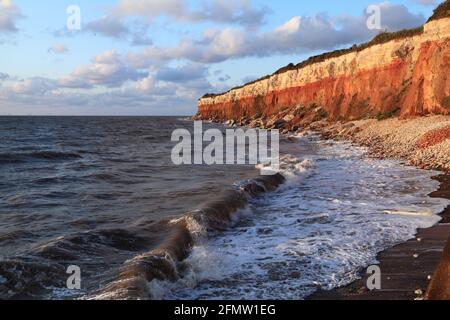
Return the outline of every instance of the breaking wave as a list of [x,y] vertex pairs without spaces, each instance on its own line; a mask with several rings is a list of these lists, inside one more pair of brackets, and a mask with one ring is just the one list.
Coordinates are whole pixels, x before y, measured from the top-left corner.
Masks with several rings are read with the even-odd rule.
[[[437,173],[402,166],[396,162],[365,159],[364,151],[348,145],[320,141],[308,136],[281,141],[281,170],[278,174],[253,179],[257,171],[251,167],[170,167],[170,134],[182,124],[172,119],[63,119],[57,121],[43,118],[55,132],[50,137],[36,135],[35,126],[25,123],[21,126],[28,134],[15,133],[22,143],[12,140],[0,153],[0,164],[7,164],[0,186],[2,193],[0,207],[3,225],[0,229],[0,297],[4,299],[235,299],[301,299],[318,289],[343,285],[356,278],[360,269],[374,262],[377,253],[414,236],[416,228],[431,226],[439,219],[435,214],[445,207],[441,200],[425,196],[437,188],[437,182],[429,178]],[[82,271],[82,292],[65,290],[68,265],[79,265]],[[35,151],[35,145],[59,151]],[[91,135],[80,135],[79,127],[89,131]]]
[[[148,263],[148,258],[155,259],[155,254],[131,260],[124,267],[126,271],[139,265],[140,277],[129,277],[130,273],[124,273],[113,286],[108,288],[94,298],[121,299],[130,297],[130,291],[123,288],[140,288],[132,296],[140,298],[167,299],[302,299],[320,289],[326,290],[345,285],[359,278],[362,268],[375,263],[377,253],[413,237],[419,227],[424,228],[432,226],[440,220],[436,214],[445,207],[446,200],[428,198],[424,192],[433,191],[437,184],[430,179],[433,173],[400,166],[397,162],[365,159],[363,150],[352,150],[350,146],[343,144],[324,145],[316,157],[302,160],[290,155],[283,156],[281,176],[283,184],[267,193],[261,182],[250,184],[259,197],[251,197],[245,202],[231,210],[232,216],[227,215],[226,223],[217,223],[216,219],[209,220],[193,215],[192,220],[182,219],[177,221],[188,225],[191,247],[181,255],[171,254],[166,250],[159,253],[151,268],[144,268],[142,259]],[[160,270],[164,264],[165,276],[153,274],[145,278],[143,270]],[[407,176],[414,176],[414,183],[404,181]],[[336,157],[342,169],[336,171]],[[367,184],[368,179],[373,179],[375,184]]]
[[241,222],[243,218],[249,217],[249,202],[264,194],[271,192],[293,183],[307,174],[309,168],[313,167],[312,160],[301,160],[291,155],[281,156],[281,172],[270,176],[265,176],[255,179],[247,180],[236,183],[234,190],[229,191],[198,209],[178,219],[167,221],[171,231],[162,243],[155,249],[144,254],[139,255],[130,259],[123,264],[116,279],[94,295],[86,298],[90,299],[156,299],[163,298],[165,292],[162,283],[186,283],[190,277],[195,277],[191,268],[188,261],[192,259],[191,254],[198,258],[198,248],[208,241],[206,240],[221,232],[225,232]]

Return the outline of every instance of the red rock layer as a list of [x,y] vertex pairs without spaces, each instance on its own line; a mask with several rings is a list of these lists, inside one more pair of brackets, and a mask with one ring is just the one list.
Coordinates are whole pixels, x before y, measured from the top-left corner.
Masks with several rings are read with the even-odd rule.
[[448,139],[450,139],[450,126],[449,126],[439,129],[433,130],[424,135],[417,143],[417,147],[423,149],[431,147],[440,143]]
[[204,119],[228,120],[232,119],[237,120],[243,117],[253,117],[257,115],[273,115],[284,109],[299,105],[307,106],[313,103],[324,108],[332,120],[343,119],[351,120],[374,116],[381,114],[392,114],[397,113],[403,116],[412,116],[430,114],[450,114],[450,38],[440,41],[428,41],[421,44],[418,59],[412,59],[408,57],[395,57],[390,64],[372,69],[360,70],[352,75],[347,75],[324,78],[319,81],[296,87],[271,91],[264,95],[249,96],[236,100],[230,100],[224,103],[205,103],[200,99],[198,117]]

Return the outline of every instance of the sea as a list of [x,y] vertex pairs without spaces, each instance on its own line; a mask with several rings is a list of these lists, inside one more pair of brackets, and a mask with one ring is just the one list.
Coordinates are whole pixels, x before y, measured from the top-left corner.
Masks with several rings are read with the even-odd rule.
[[[448,205],[448,200],[428,197],[440,184],[432,179],[440,172],[420,170],[395,160],[370,159],[366,149],[343,142],[323,140],[314,133],[281,136],[280,145],[281,171],[276,177],[261,177],[259,168],[253,165],[174,165],[171,160],[171,152],[176,143],[170,140],[175,129],[193,130],[193,121],[180,117],[0,117],[0,299],[28,299],[47,300],[80,299],[233,300],[251,299],[302,300],[318,290],[327,290],[346,285],[358,279],[367,267],[376,263],[378,253],[414,237],[418,228],[431,227],[440,221],[439,213]],[[72,265],[78,270],[78,288],[70,287]],[[205,123],[203,127],[225,130],[225,125]]]

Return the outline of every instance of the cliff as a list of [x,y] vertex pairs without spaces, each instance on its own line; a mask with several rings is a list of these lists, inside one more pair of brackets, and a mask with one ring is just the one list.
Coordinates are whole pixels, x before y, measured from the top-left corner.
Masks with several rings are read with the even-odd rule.
[[295,113],[302,109],[309,110],[321,108],[321,112],[331,120],[352,120],[377,117],[397,114],[403,117],[432,114],[450,114],[450,28],[449,5],[450,1],[446,1],[429,21],[421,28],[390,34],[381,34],[370,43],[314,57],[296,66],[290,65],[269,76],[221,94],[214,95],[208,94],[199,100],[197,119],[213,119],[218,121],[266,118],[282,113],[283,116]]

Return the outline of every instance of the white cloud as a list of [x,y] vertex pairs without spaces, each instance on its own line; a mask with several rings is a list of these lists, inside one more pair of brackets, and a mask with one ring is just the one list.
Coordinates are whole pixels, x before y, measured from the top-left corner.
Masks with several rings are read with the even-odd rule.
[[0,81],[3,81],[9,79],[10,77],[8,74],[0,72]]
[[137,80],[146,76],[146,73],[141,72],[127,65],[116,51],[112,50],[109,50],[93,58],[91,64],[84,66],[78,66],[71,74],[60,79],[60,84],[66,87],[73,88],[79,86],[84,89],[90,85],[95,85],[111,87],[119,87],[126,82],[130,80]]
[[124,40],[129,41],[132,46],[141,46],[154,44],[152,40],[148,35],[148,31],[149,25],[135,21],[128,23],[123,19],[119,17],[109,16],[105,16],[99,19],[89,22],[83,30],[95,34],[119,40]]
[[294,33],[299,31],[301,26],[301,17],[297,16],[298,17],[294,17],[281,26],[275,29],[275,32],[279,33],[284,34]]
[[191,13],[191,17],[187,17],[188,21],[190,19],[200,21],[212,21],[222,23],[227,23],[238,24],[248,26],[258,26],[262,24],[270,11],[267,7],[255,8],[250,0],[214,0],[203,3],[205,4],[196,12]]
[[53,80],[45,78],[39,77],[31,77],[33,78],[23,79],[15,82],[7,88],[13,93],[23,95],[29,95],[38,96],[43,95],[52,90],[56,88],[56,84]]
[[18,32],[16,25],[17,20],[23,17],[18,7],[10,0],[0,0],[0,33],[5,32]]
[[42,82],[51,81],[47,79],[32,79],[24,80],[21,85],[17,84],[13,86],[18,90],[11,90],[11,86],[4,89],[0,88],[0,101],[2,105],[2,113],[16,110],[27,110],[25,114],[32,114],[34,109],[45,109],[57,114],[67,114],[68,110],[82,114],[98,113],[109,114],[115,108],[119,108],[121,114],[138,110],[142,113],[167,115],[171,114],[175,115],[190,114],[195,106],[196,99],[207,91],[225,89],[223,88],[213,88],[206,80],[194,81],[188,85],[171,84],[159,81],[150,76],[134,82],[129,83],[123,87],[102,92],[90,91],[67,90],[50,86],[42,85]]
[[141,17],[151,22],[158,17],[163,16],[183,22],[204,22],[209,21],[221,23],[231,23],[252,26],[262,24],[269,11],[266,7],[258,8],[254,7],[251,0],[218,0],[202,1],[197,9],[192,8],[187,0],[149,0],[145,1],[127,0],[121,0],[111,11],[113,15],[123,17]]
[[58,81],[58,83],[59,87],[63,88],[74,89],[89,89],[93,87],[93,85],[87,81],[83,79],[77,77],[71,74],[72,75],[68,75],[61,77]]
[[91,32],[100,34],[101,35],[114,38],[119,38],[123,37],[129,33],[129,30],[120,19],[113,17],[105,16],[99,19],[89,22],[85,27],[85,29]]
[[381,8],[381,22],[384,28],[390,31],[394,31],[402,29],[417,27],[426,21],[424,16],[420,14],[414,14],[410,12],[406,6],[402,5],[396,5],[386,2],[379,4]]
[[187,11],[187,5],[186,1],[182,0],[149,0],[145,1],[125,0],[120,0],[116,6],[112,9],[112,13],[116,16],[141,16],[147,19],[153,19],[158,16],[165,15],[175,17],[179,17],[184,15]]
[[[174,47],[162,47],[152,46],[139,53],[131,53],[128,60],[136,66],[141,67],[152,63],[185,59],[195,62],[206,63],[215,63],[227,60],[251,56],[268,56],[276,54],[298,54],[318,50],[329,50],[337,47],[369,40],[382,30],[371,30],[367,29],[365,14],[358,17],[347,15],[335,16],[331,17],[325,14],[317,14],[312,16],[294,17],[279,27],[267,32],[248,32],[248,30],[237,28],[207,29],[199,39],[184,38]],[[423,16],[410,13],[405,6],[382,3],[381,8],[383,29],[392,31],[419,26],[426,20]]]
[[[261,22],[265,15],[253,7],[250,1],[224,1],[202,2],[194,9],[183,0],[147,1],[122,0],[118,5],[123,11],[110,13],[99,21],[87,25],[87,31],[150,46],[124,55],[111,49],[91,59],[90,63],[78,66],[70,73],[56,80],[34,77],[18,81],[0,73],[0,80],[6,80],[0,91],[0,99],[3,104],[54,106],[64,105],[77,106],[132,106],[154,108],[165,106],[179,110],[194,110],[197,97],[207,92],[216,92],[228,89],[225,83],[230,77],[217,71],[213,77],[218,83],[211,84],[208,79],[211,75],[209,71],[210,65],[222,61],[252,56],[259,57],[281,54],[297,54],[320,50],[326,50],[368,40],[378,32],[366,29],[366,15],[354,16],[347,15],[331,16],[322,13],[311,16],[296,16],[268,31],[248,28]],[[161,47],[153,44],[147,35],[147,25],[141,21],[137,24],[126,19],[134,17],[150,21],[159,16],[166,16],[177,21],[212,21],[237,24],[238,26],[207,28],[198,38],[183,36],[175,46]],[[426,19],[422,16],[410,13],[405,6],[382,3],[382,24],[392,31],[421,24]],[[64,45],[54,44],[49,50],[53,52],[66,52]]]
[[[256,27],[262,24],[269,11],[267,8],[255,8],[250,0],[222,0],[202,1],[196,8],[192,8],[188,0],[149,0],[145,1],[127,0],[120,0],[117,4],[110,9],[108,14],[98,19],[87,23],[83,30],[96,34],[116,39],[129,41],[134,46],[141,46],[154,44],[152,39],[148,36],[150,24],[160,17],[165,17],[169,19],[171,23],[175,22],[195,23],[208,22],[243,25],[247,27]],[[59,36],[68,34],[67,32],[59,31],[54,34]]]
[[158,80],[170,82],[177,82],[177,83],[206,78],[207,74],[208,74],[208,70],[207,66],[200,64],[194,63],[190,63],[192,64],[187,64],[182,66],[173,68],[167,67],[162,68],[156,73],[156,77]]

